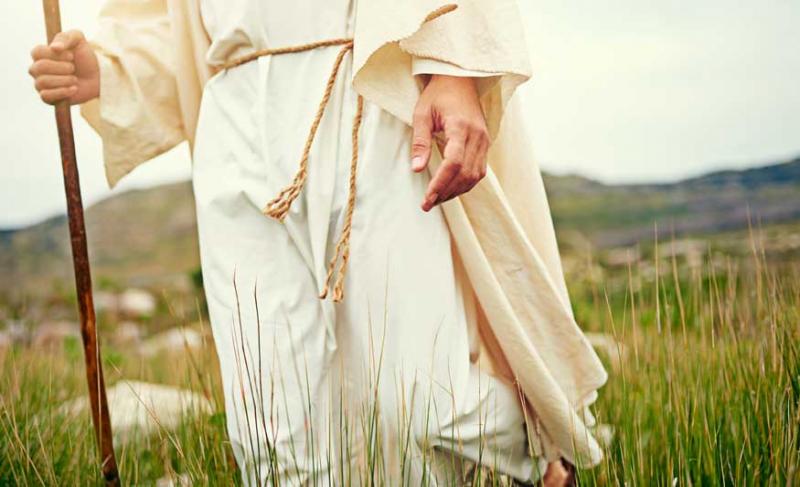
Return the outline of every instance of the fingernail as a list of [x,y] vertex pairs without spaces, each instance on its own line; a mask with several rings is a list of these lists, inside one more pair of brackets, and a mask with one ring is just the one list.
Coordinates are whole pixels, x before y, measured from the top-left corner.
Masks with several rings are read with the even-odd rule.
[[421,168],[422,164],[422,158],[419,156],[415,156],[412,160],[412,169],[417,170]]

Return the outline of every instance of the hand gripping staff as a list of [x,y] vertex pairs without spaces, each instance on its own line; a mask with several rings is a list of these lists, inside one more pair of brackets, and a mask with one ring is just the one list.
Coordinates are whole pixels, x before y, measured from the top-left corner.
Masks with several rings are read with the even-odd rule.
[[[120,483],[112,439],[112,434],[98,341],[89,262],[83,210],[75,151],[69,100],[64,99],[55,105],[55,111],[67,204],[69,227],[77,295],[90,404],[96,440],[101,457],[101,470],[107,486],[118,486]],[[58,0],[43,0],[48,45],[61,30],[60,10]]]

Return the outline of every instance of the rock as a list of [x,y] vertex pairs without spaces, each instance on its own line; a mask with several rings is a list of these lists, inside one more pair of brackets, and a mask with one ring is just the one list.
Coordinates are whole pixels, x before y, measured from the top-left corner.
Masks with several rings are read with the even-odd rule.
[[190,328],[173,328],[155,335],[146,340],[139,348],[141,354],[149,357],[163,353],[181,353],[189,349],[194,349],[202,347],[203,343],[203,338],[200,332]]
[[8,320],[6,324],[5,332],[14,344],[28,344],[31,337],[30,328],[23,322],[19,320]]
[[[197,393],[164,385],[143,382],[122,380],[107,390],[109,412],[115,439],[121,443],[125,443],[142,435],[149,435],[160,430],[175,430],[185,416],[196,415],[210,415],[213,411],[210,401]],[[64,403],[58,409],[58,413],[67,415],[89,414],[88,397],[84,396]]]
[[142,340],[142,333],[141,328],[137,323],[130,321],[123,321],[116,326],[113,337],[113,342],[118,345],[138,345]]
[[74,323],[65,321],[57,321],[43,324],[37,327],[34,333],[30,344],[35,348],[54,350],[63,347],[65,341],[69,338],[81,339],[78,325]]
[[119,311],[127,316],[149,316],[153,314],[156,308],[156,300],[154,296],[148,292],[140,289],[128,289],[118,296],[118,301]]

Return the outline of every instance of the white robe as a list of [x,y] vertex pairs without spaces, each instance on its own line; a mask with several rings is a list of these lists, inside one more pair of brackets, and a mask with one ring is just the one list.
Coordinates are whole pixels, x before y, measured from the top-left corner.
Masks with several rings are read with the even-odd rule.
[[[360,130],[359,166],[350,255],[342,304],[317,299],[341,228],[347,198],[351,148],[350,137],[357,93],[352,88],[352,59],[347,55],[311,150],[307,183],[283,224],[264,216],[259,210],[292,179],[338,46],[287,55],[265,57],[215,75],[205,86],[194,147],[193,179],[196,197],[203,274],[212,327],[221,367],[230,440],[246,481],[261,483],[272,473],[288,484],[337,482],[363,473],[366,450],[364,443],[372,406],[379,404],[379,476],[387,483],[422,481],[452,483],[449,451],[525,480],[535,480],[543,466],[529,454],[522,412],[515,389],[480,371],[470,360],[470,344],[464,300],[455,274],[463,271],[453,256],[449,232],[440,208],[424,214],[419,207],[430,176],[410,171],[410,128],[394,116],[367,101]],[[202,0],[202,16],[212,42],[206,57],[212,67],[250,50],[352,36],[352,13],[350,0],[296,0],[290,6],[278,1]],[[414,60],[414,72],[491,76],[420,58]]]
[[[571,309],[546,196],[518,100],[513,96],[517,86],[532,76],[516,0],[369,0],[356,3],[353,61],[353,88],[366,99],[410,125],[421,84],[411,71],[416,55],[487,73],[499,73],[499,80],[480,79],[481,102],[492,138],[487,176],[471,191],[442,205],[450,233],[466,272],[457,276],[468,297],[474,295],[468,322],[481,337],[473,353],[497,374],[516,385],[529,414],[526,423],[541,436],[543,453],[550,459],[564,458],[585,467],[599,464],[603,452],[589,430],[593,421],[588,409],[608,375],[576,322]],[[80,111],[102,138],[107,179],[112,186],[135,168],[185,140],[194,145],[203,88],[216,70],[205,61],[211,42],[201,20],[199,0],[136,0],[135,5],[129,0],[103,0],[98,31],[90,41],[98,56],[101,80],[100,98],[83,104]]]

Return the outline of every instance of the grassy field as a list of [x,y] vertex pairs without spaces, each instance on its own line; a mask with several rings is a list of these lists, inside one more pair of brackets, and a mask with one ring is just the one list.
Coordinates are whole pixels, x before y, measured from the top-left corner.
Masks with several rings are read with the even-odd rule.
[[[656,259],[659,251],[669,250],[669,244],[650,249],[650,261],[614,275],[602,275],[573,287],[574,299],[581,323],[614,335],[619,342],[618,362],[610,367],[613,374],[596,407],[601,421],[615,426],[617,434],[602,466],[581,475],[587,485],[796,485],[800,480],[800,288],[800,264],[795,260],[771,261],[756,237],[751,237],[752,254],[728,257],[711,251],[707,258],[692,267],[680,258]],[[617,279],[616,292],[608,288]]]
[[[698,260],[670,251],[670,243],[646,246],[639,257],[624,265],[606,265],[601,256],[571,255],[567,260],[568,278],[578,320],[587,330],[611,335],[617,344],[602,353],[611,375],[595,408],[599,421],[611,426],[615,432],[602,465],[592,470],[578,472],[581,485],[798,485],[800,477],[800,261],[771,258],[759,233],[741,236],[744,252],[732,253],[712,247]],[[90,485],[99,483],[89,418],[68,419],[55,414],[56,405],[85,391],[80,346],[70,341],[63,348],[47,355],[32,349],[14,348],[0,358],[0,485]],[[164,383],[192,389],[211,399],[216,413],[185,419],[177,429],[138,438],[117,449],[125,485],[153,485],[157,479],[182,474],[196,485],[224,485],[239,482],[225,433],[217,367],[212,350],[178,357],[157,357],[145,361],[107,346],[104,356],[109,383],[124,377]],[[481,474],[472,483],[502,483]]]

